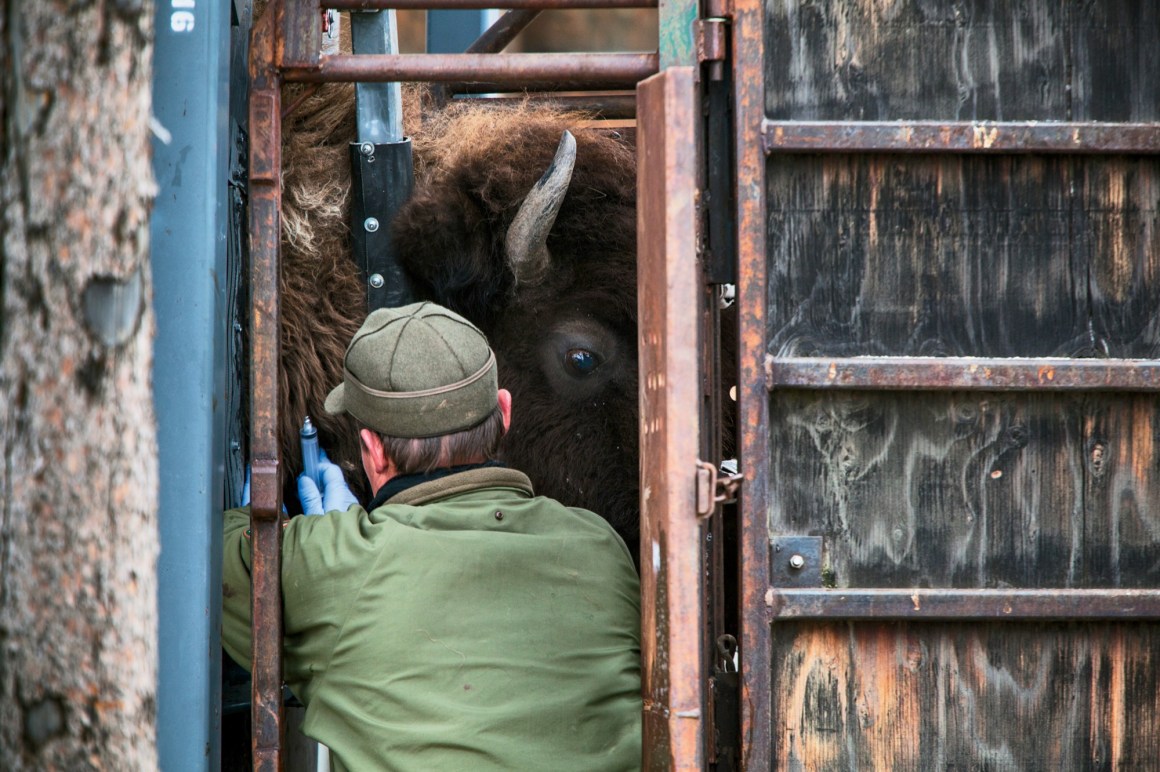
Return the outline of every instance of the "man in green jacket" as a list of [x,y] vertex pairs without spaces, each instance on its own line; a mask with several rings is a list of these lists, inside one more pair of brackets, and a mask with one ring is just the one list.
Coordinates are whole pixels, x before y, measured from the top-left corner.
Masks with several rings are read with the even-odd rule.
[[[291,517],[283,530],[284,677],[307,708],[303,732],[330,748],[336,770],[620,770],[640,768],[639,581],[629,552],[609,525],[593,513],[536,496],[527,477],[494,461],[498,444],[511,419],[511,394],[498,388],[495,358],[482,333],[462,317],[429,302],[371,313],[346,350],[343,382],[329,394],[325,407],[331,414],[348,413],[359,422],[363,467],[376,495],[366,510],[353,501],[337,467],[324,461],[323,491],[300,477],[304,501],[342,502],[322,517]],[[250,555],[248,511],[240,508],[224,515],[223,645],[236,661],[248,667],[250,646]]]

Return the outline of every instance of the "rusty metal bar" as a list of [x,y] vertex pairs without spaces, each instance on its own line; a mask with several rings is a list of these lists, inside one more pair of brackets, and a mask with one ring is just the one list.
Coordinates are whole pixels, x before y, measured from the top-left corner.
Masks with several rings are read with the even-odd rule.
[[734,137],[735,158],[736,240],[739,279],[736,290],[739,321],[739,372],[738,387],[739,461],[744,480],[740,493],[739,638],[741,696],[741,766],[749,772],[768,772],[772,767],[771,627],[764,606],[764,595],[770,584],[768,505],[771,463],[769,421],[770,400],[764,384],[763,358],[767,351],[767,282],[765,154],[760,142],[765,97],[763,0],[734,0],[731,44],[735,114]]
[[533,9],[543,10],[641,8],[654,8],[658,6],[658,0],[326,0],[321,4],[327,8],[351,11],[385,9],[408,10],[470,10],[493,9]]
[[1160,620],[1160,590],[1122,589],[1037,589],[1015,590],[961,589],[770,589],[765,602],[769,615],[775,621],[807,619],[924,620],[1056,620],[1079,621],[1102,620]]
[[702,647],[704,611],[701,524],[696,515],[696,465],[700,450],[699,427],[700,384],[697,339],[700,314],[689,310],[698,308],[697,217],[694,198],[699,164],[695,130],[700,119],[693,67],[673,67],[639,85],[637,93],[641,107],[638,128],[638,286],[641,429],[641,457],[650,461],[641,467],[641,539],[643,739],[643,768],[661,770],[703,770],[706,667]]
[[321,9],[319,0],[282,0],[276,4],[283,7],[278,11],[281,21],[279,27],[281,34],[275,39],[275,62],[281,67],[316,67],[319,61],[322,38]]
[[767,356],[765,360],[767,388],[871,390],[1078,391],[1160,392],[1160,360],[1108,359],[932,357],[870,357],[830,358],[820,357],[782,358]]
[[546,81],[561,90],[592,88],[610,89],[631,87],[657,71],[658,56],[654,53],[614,53],[610,54],[453,54],[339,55],[322,57],[317,69],[283,68],[283,77],[288,81],[313,82],[384,82],[388,81],[485,82],[511,87],[530,88],[529,82]]
[[789,121],[764,120],[761,127],[761,140],[765,153],[802,152],[813,153],[1017,153],[1120,154],[1160,154],[1160,123],[980,122],[899,121],[895,122]]
[[281,3],[273,2],[253,27],[250,48],[249,146],[249,234],[251,308],[250,325],[252,406],[251,419],[251,512],[252,590],[251,594],[252,736],[253,769],[259,772],[281,772],[282,766],[283,727],[282,672],[282,617],[280,583],[281,509],[281,486],[279,480],[279,447],[277,435],[278,373],[280,354],[279,303],[281,132],[281,83],[274,58]]

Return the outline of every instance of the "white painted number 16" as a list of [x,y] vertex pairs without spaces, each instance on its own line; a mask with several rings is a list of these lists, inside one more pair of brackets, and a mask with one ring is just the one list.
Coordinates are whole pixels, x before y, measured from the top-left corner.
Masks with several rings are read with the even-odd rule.
[[174,32],[181,33],[193,32],[195,23],[195,16],[192,10],[176,10],[179,9],[195,9],[195,0],[171,0],[171,8],[174,9],[171,15],[171,28]]

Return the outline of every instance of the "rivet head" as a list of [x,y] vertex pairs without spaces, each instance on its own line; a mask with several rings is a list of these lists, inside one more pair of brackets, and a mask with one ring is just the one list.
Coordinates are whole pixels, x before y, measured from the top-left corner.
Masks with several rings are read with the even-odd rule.
[[379,228],[379,222],[376,218],[372,217],[368,217],[364,222],[364,229],[368,232],[372,233],[377,231]]
[[502,511],[496,511],[494,514],[495,519],[498,521],[502,521],[504,517]]
[[384,287],[385,282],[384,277],[378,273],[373,273],[368,279],[370,286],[376,289]]
[[794,570],[801,570],[805,565],[805,560],[803,556],[799,554],[792,555],[789,560],[789,567]]
[[374,152],[374,145],[369,142],[365,142],[360,145],[360,153],[365,156],[373,156]]

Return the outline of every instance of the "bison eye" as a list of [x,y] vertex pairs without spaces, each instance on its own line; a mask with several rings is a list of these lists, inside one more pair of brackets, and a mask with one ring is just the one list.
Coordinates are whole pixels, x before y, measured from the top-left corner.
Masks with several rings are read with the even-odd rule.
[[564,358],[565,369],[572,375],[579,377],[585,377],[591,375],[603,362],[602,358],[597,354],[589,350],[580,348],[572,348],[567,351]]

